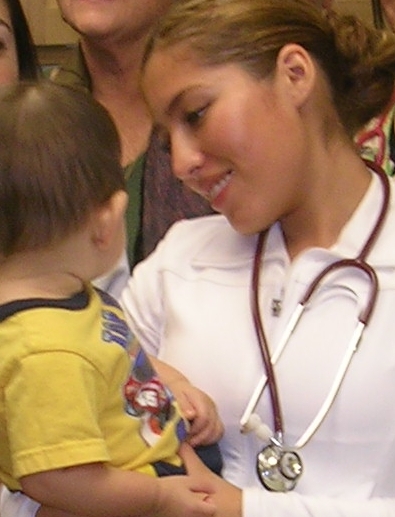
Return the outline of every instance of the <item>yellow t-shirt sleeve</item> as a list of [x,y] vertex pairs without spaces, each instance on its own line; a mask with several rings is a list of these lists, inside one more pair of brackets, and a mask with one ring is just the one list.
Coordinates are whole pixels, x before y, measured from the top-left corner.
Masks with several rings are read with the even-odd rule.
[[10,446],[14,469],[14,475],[18,478],[29,474],[81,464],[109,460],[108,451],[97,420],[101,410],[99,400],[96,394],[106,390],[106,382],[90,362],[75,353],[60,351],[35,353],[21,360],[5,391],[6,417],[10,427],[9,434],[12,439]]

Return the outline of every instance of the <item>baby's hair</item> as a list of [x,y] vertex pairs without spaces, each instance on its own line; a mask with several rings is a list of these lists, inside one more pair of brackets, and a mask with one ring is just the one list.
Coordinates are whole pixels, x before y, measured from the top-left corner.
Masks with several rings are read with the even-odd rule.
[[116,191],[125,190],[125,182],[120,160],[121,152],[117,130],[106,110],[87,93],[44,80],[32,82],[22,82],[16,85],[0,88],[0,254],[5,257],[14,253],[45,247],[57,239],[61,239],[83,227],[94,209],[107,201]]
[[203,64],[216,65],[231,63],[239,64],[258,78],[267,77],[274,72],[278,53],[285,44],[296,43],[305,48],[320,65],[328,78],[334,102],[343,125],[350,136],[371,118],[383,110],[391,100],[395,74],[395,35],[388,31],[381,31],[363,24],[357,17],[328,12],[310,0],[186,0],[172,5],[156,26],[148,43],[143,61],[143,69],[154,49],[167,47],[182,43],[192,51]]

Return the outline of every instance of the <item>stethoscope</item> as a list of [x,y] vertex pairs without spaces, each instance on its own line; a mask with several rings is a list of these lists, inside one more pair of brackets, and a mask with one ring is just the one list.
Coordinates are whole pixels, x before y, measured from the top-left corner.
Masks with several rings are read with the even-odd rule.
[[[336,397],[354,354],[357,349],[364,330],[368,324],[376,303],[379,287],[376,273],[366,260],[379,235],[389,208],[390,190],[389,180],[382,168],[371,162],[365,160],[366,165],[377,174],[381,181],[383,192],[382,206],[375,225],[360,252],[355,258],[347,258],[338,260],[324,268],[313,280],[291,316],[275,351],[271,358],[263,327],[259,304],[259,288],[260,266],[262,258],[266,232],[261,233],[258,239],[253,266],[251,288],[251,304],[254,326],[259,344],[265,371],[253,393],[240,420],[241,433],[254,431],[259,438],[268,443],[257,455],[256,467],[258,476],[264,487],[272,491],[285,492],[293,489],[303,472],[303,463],[298,452],[311,438],[325,419]],[[312,296],[331,273],[342,268],[356,268],[367,276],[370,286],[369,295],[365,307],[359,315],[357,324],[328,394],[314,419],[293,447],[286,446],[283,439],[284,427],[274,367],[286,346]],[[262,395],[267,384],[273,417],[274,432],[266,425],[261,422],[260,418],[254,411]]]
[[[375,139],[377,140],[378,146],[377,153],[375,157],[375,162],[381,166],[385,160],[387,136],[384,131],[383,127],[387,117],[389,113],[393,108],[393,103],[391,103],[386,111],[377,117],[377,121],[372,129],[366,130],[364,131],[356,137],[356,143],[358,147],[362,150],[366,145],[369,149],[369,142]],[[392,117],[389,123],[392,124]]]

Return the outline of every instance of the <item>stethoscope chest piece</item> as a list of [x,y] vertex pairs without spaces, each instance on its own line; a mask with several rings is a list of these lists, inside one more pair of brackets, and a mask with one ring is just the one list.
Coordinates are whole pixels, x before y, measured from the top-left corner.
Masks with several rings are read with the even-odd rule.
[[262,450],[257,456],[257,472],[260,480],[266,489],[271,491],[280,492],[286,492],[292,490],[295,486],[303,471],[303,465],[300,457],[295,451],[284,449],[282,446],[271,444],[262,449]]

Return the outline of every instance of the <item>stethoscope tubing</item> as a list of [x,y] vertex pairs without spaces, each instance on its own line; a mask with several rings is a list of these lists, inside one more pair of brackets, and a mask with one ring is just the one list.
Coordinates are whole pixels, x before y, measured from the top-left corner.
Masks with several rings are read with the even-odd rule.
[[296,441],[295,448],[301,448],[308,442],[321,424],[333,404],[350,364],[353,356],[357,349],[364,330],[368,324],[375,308],[379,289],[379,284],[376,272],[365,260],[375,243],[382,227],[388,212],[390,193],[389,180],[384,171],[378,165],[365,161],[368,167],[378,174],[383,188],[383,197],[382,206],[375,225],[357,257],[338,260],[324,268],[313,280],[300,301],[287,324],[278,346],[271,358],[269,351],[262,323],[259,304],[259,272],[266,232],[260,234],[254,258],[251,295],[252,313],[256,333],[259,343],[265,370],[252,395],[240,420],[241,431],[245,432],[248,428],[248,422],[266,387],[268,385],[273,415],[274,431],[273,436],[282,441],[283,433],[283,421],[275,376],[273,367],[281,356],[305,309],[325,279],[336,270],[347,268],[354,268],[363,272],[369,278],[370,290],[366,306],[359,315],[357,325],[350,340],[332,385],[322,405],[311,423],[301,437]]

